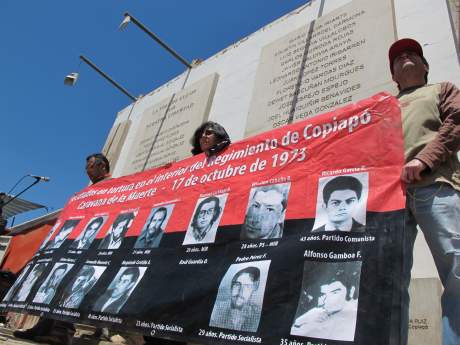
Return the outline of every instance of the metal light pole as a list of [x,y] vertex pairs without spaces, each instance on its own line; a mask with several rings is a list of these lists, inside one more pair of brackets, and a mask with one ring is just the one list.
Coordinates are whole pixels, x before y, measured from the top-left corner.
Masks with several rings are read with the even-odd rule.
[[[4,207],[11,203],[14,205],[13,201],[19,201],[23,203],[26,202],[33,206],[33,207],[28,206],[28,209],[34,209],[44,207],[44,206],[36,204],[17,198],[35,185],[42,181],[46,182],[50,181],[49,177],[38,176],[29,174],[24,176],[16,182],[16,184],[12,187],[8,193],[0,192],[0,234],[2,234],[6,228],[8,215],[4,217],[3,211],[7,209]],[[20,192],[13,196],[9,194],[18,184],[27,177],[31,177],[35,179],[35,180]],[[17,214],[22,212],[16,212],[12,214]],[[6,213],[11,215],[11,211],[9,212]],[[19,206],[15,206],[12,206],[17,208]]]
[[[119,90],[127,96],[133,101],[137,101],[137,98],[130,93],[108,75],[99,68],[91,61],[89,59],[82,55],[79,56],[80,60],[84,62],[93,69],[104,78],[108,81]],[[78,78],[79,74],[75,72],[73,72],[66,76],[64,80],[64,84],[71,86],[73,86],[76,82]]]
[[192,68],[192,65],[188,62],[164,42],[155,34],[152,32],[143,24],[129,13],[125,11],[124,18],[122,22],[119,27],[122,30],[127,27],[127,26],[131,21],[135,24],[149,36],[164,48],[172,55],[183,64],[188,68]]

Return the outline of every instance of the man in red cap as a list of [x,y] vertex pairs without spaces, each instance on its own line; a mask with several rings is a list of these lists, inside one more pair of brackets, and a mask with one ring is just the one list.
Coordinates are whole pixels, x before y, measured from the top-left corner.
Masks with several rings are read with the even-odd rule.
[[401,344],[407,344],[408,310],[408,288],[413,257],[412,252],[417,230],[416,225],[420,227],[431,250],[444,290],[442,298],[443,324],[443,345],[460,344],[460,165],[457,155],[460,145],[460,91],[453,84],[446,82],[435,84],[427,84],[429,65],[424,56],[422,47],[416,40],[406,38],[397,41],[389,48],[389,62],[393,80],[397,83],[399,91],[398,97],[401,106],[405,148],[405,164],[401,173],[401,179],[407,186],[406,222],[404,248],[403,282]]

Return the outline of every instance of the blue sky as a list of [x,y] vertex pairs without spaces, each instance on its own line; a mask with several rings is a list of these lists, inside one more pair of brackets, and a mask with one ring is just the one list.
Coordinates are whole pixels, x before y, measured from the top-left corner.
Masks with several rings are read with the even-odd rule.
[[[148,93],[184,71],[184,67],[132,23],[124,32],[117,29],[127,10],[189,61],[195,58],[205,59],[274,20],[304,4],[307,0],[243,0],[221,1],[210,0],[190,1],[181,0],[131,1],[112,0],[46,1],[0,0],[0,39],[1,45],[0,65],[1,147],[0,191],[7,192],[23,175],[32,174],[51,177],[50,183],[40,183],[23,195],[26,199],[45,205],[51,210],[61,208],[69,197],[89,183],[84,170],[85,158],[88,154],[100,151],[117,113],[131,103],[129,99],[87,66],[79,61],[79,55],[84,54],[135,96]],[[78,70],[80,77],[75,87],[68,87],[63,84],[64,75]],[[15,224],[45,214],[42,209],[17,217]],[[26,178],[11,194],[19,192],[34,179]]]

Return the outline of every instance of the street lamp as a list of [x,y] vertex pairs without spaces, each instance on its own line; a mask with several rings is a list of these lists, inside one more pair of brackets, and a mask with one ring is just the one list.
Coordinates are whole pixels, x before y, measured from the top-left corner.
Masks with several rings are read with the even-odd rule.
[[[92,68],[104,78],[108,81],[127,96],[133,101],[137,101],[137,98],[135,97],[104,72],[99,68],[91,61],[89,59],[82,55],[79,56],[80,60],[84,62]],[[76,82],[79,76],[80,75],[76,72],[72,72],[65,77],[64,82],[65,85],[71,86],[75,85]]]
[[125,11],[124,18],[122,22],[119,27],[120,31],[126,28],[131,21],[135,24],[149,36],[158,43],[164,48],[172,55],[183,64],[188,68],[192,68],[192,65],[189,63],[176,52],[171,48],[156,35],[152,32],[143,24],[129,13]]
[[[10,189],[8,193],[0,192],[0,235],[4,232],[6,227],[8,218],[20,213],[35,209],[42,208],[47,208],[44,206],[23,199],[17,198],[38,183],[42,181],[49,182],[51,178],[42,176],[32,175],[29,174],[24,176],[16,182],[16,184]],[[35,180],[20,192],[13,196],[9,194],[15,189],[15,187],[27,177],[31,177]]]

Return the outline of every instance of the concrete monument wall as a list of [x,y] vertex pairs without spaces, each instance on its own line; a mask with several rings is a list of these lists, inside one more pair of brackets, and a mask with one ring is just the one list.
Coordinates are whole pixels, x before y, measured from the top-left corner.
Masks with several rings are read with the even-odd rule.
[[141,115],[136,128],[133,132],[135,134],[127,160],[123,168],[122,174],[126,175],[166,164],[173,161],[178,161],[190,156],[189,136],[202,123],[206,121],[218,78],[214,73],[184,88],[159,102],[148,106]]
[[409,345],[432,345],[441,344],[442,327],[441,316],[441,307],[439,303],[442,292],[442,286],[438,278],[416,278],[411,280],[410,291],[409,290],[411,299],[410,303],[409,326]]
[[[395,39],[395,27],[391,0],[382,0],[374,3],[364,0],[355,0],[285,35],[262,49],[247,121],[245,136],[249,136],[281,126],[308,118],[372,95],[380,91],[396,92],[389,73],[382,73],[387,67],[386,49]],[[379,28],[379,40],[375,39],[375,27]]]

